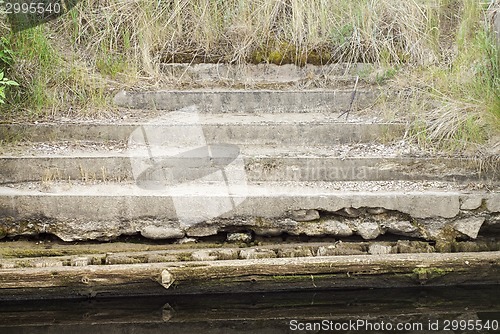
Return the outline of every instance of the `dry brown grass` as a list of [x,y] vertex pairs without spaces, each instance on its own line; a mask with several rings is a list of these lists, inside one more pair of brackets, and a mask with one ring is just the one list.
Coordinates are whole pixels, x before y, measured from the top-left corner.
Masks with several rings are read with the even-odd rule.
[[104,57],[109,57],[113,62],[125,61],[131,72],[135,70],[148,75],[157,74],[160,62],[227,62],[231,63],[262,62],[302,64],[306,62],[321,63],[342,61],[359,62],[380,62],[426,64],[439,61],[441,51],[437,42],[441,11],[447,8],[441,0],[395,1],[382,1],[312,0],[307,2],[296,0],[176,0],[155,2],[144,0],[83,0],[71,15],[72,19],[65,19],[60,31],[71,31],[77,48],[82,49],[89,59],[98,62]]

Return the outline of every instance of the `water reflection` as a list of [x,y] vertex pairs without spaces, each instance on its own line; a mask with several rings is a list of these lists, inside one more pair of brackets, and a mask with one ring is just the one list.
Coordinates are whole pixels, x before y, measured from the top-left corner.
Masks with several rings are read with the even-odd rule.
[[[350,291],[333,291],[255,294],[197,295],[127,298],[72,300],[31,301],[3,301],[0,305],[0,333],[95,333],[100,334],[131,333],[301,333],[343,332],[348,333],[381,333],[385,332],[410,333],[491,333],[495,322],[500,321],[500,290],[497,285],[476,287],[360,290]],[[475,330],[460,329],[461,324],[476,324]],[[343,324],[363,323],[365,327],[349,327]],[[429,325],[439,323],[440,330],[431,331]],[[407,331],[402,328],[396,329],[396,324],[406,324]],[[450,330],[442,331],[447,323]],[[489,330],[483,327],[486,323],[490,324]],[[457,330],[452,330],[452,320]],[[411,323],[416,330],[409,330]],[[415,324],[421,324],[421,329]]]

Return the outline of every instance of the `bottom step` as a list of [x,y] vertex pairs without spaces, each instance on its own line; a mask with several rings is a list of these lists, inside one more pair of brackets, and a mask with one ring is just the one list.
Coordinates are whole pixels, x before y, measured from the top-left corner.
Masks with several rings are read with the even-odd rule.
[[76,185],[67,183],[44,190],[29,186],[0,187],[0,238],[24,235],[53,234],[65,241],[82,240],[110,240],[123,235],[140,235],[152,239],[181,239],[185,237],[199,238],[211,236],[221,233],[246,232],[261,236],[294,235],[344,237],[356,235],[368,240],[387,234],[438,241],[442,240],[451,241],[458,237],[475,239],[480,234],[500,231],[500,193],[486,190],[472,190],[452,183],[400,182],[297,182],[293,183],[273,183],[238,185],[237,187],[205,184],[174,187],[166,191],[142,189],[133,184]]

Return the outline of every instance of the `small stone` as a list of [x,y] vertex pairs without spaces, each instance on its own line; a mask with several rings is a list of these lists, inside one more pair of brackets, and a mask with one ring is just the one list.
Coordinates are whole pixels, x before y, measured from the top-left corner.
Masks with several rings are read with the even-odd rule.
[[433,246],[426,242],[418,241],[399,240],[396,245],[397,251],[399,253],[431,253],[435,252],[435,250]]
[[419,231],[417,227],[413,225],[410,221],[398,220],[396,221],[389,221],[383,222],[383,226],[387,232],[392,234],[399,235],[415,237],[419,237],[421,236]]
[[252,229],[254,231],[256,235],[261,236],[272,237],[281,235],[283,232],[281,228],[264,228],[256,227]]
[[238,259],[238,251],[233,249],[220,249],[210,253],[210,255],[213,255],[217,257],[217,260],[231,260]]
[[141,260],[132,257],[120,255],[115,255],[111,254],[106,256],[105,260],[105,264],[109,265],[126,264],[136,264],[141,263]]
[[379,207],[375,208],[368,208],[367,211],[369,214],[373,214],[376,215],[385,213],[389,210],[386,210],[386,209]]
[[488,211],[493,212],[500,212],[500,193],[490,193],[490,194],[486,201],[486,207]]
[[151,226],[147,226],[141,231],[141,235],[147,238],[152,239],[179,239],[185,237],[185,232],[179,228],[165,227]]
[[182,238],[176,241],[175,243],[178,244],[197,243],[197,239],[195,238],[183,237],[185,238]]
[[167,270],[166,269],[162,271],[161,276],[161,285],[165,288],[167,289],[174,283],[175,279],[173,275]]
[[368,240],[376,239],[381,233],[381,231],[378,224],[373,222],[365,222],[358,225],[357,226],[357,234],[361,236],[363,239]]
[[272,258],[276,258],[277,256],[275,252],[273,250],[269,249],[251,248],[253,249],[245,249],[241,250],[239,255],[240,259],[253,259]]
[[243,243],[251,242],[252,240],[252,234],[250,233],[228,233],[227,236],[226,241],[229,242],[245,242]]
[[147,263],[154,263],[173,262],[177,262],[177,257],[173,255],[163,255],[155,254],[151,254],[147,256]]
[[293,227],[288,227],[286,230],[287,234],[299,236],[300,235],[304,235],[317,237],[325,235],[324,231],[323,226],[319,221],[313,221],[315,222],[299,223]]
[[295,210],[291,212],[291,218],[296,221],[301,222],[311,221],[316,220],[320,218],[320,215],[318,211],[313,209],[306,210],[302,209],[304,210]]
[[337,211],[335,213],[342,216],[350,218],[355,218],[360,216],[360,211],[357,209],[351,207],[347,207]]
[[186,235],[190,237],[203,237],[215,235],[218,233],[218,227],[215,225],[206,226],[200,225],[196,225],[191,227],[186,231]]
[[323,246],[319,247],[317,252],[317,256],[329,256],[350,255],[363,255],[367,253],[360,248],[363,247],[359,244],[345,243],[340,242],[336,244],[328,246]]
[[366,255],[366,252],[362,250],[356,248],[348,247],[340,247],[336,249],[335,250],[333,255],[339,256],[356,255]]
[[36,261],[32,264],[35,268],[54,267],[61,267],[63,266],[63,262],[62,261],[46,259]]
[[473,239],[476,239],[480,230],[480,229],[486,219],[483,217],[471,217],[469,218],[465,218],[457,220],[453,223],[453,226],[455,230]]
[[9,262],[2,262],[4,263],[0,263],[0,268],[5,269],[11,269],[16,267],[15,263]]
[[467,195],[464,195],[460,197],[460,209],[463,210],[474,210],[479,208],[482,204],[483,196],[476,194],[471,194]]
[[325,234],[342,237],[345,237],[353,235],[353,232],[351,228],[345,223],[334,220],[325,220],[323,223],[323,229],[325,233]]
[[434,218],[432,219],[417,219],[413,222],[418,226],[419,231],[424,239],[428,240],[432,240],[436,241],[443,238],[443,234],[447,229],[448,233],[450,229],[453,230],[453,235],[448,235],[450,236],[443,239],[448,239],[455,238],[456,233],[448,221],[444,219],[438,218]]
[[328,256],[335,255],[334,252],[336,247],[334,246],[336,245],[332,245],[328,246],[319,246],[316,254],[318,256]]
[[211,253],[210,251],[206,250],[198,250],[200,251],[193,252],[191,255],[193,261],[213,261],[217,260],[217,256],[212,254]]
[[311,249],[303,247],[296,247],[298,248],[290,249],[280,249],[278,252],[278,257],[281,258],[287,258],[308,257],[312,257],[313,255]]
[[126,91],[122,90],[123,91],[119,91],[115,96],[113,100],[114,103],[118,105],[125,105],[129,102],[129,98]]
[[375,244],[370,244],[368,249],[368,253],[372,255],[382,255],[394,253],[392,251],[392,246],[387,245]]
[[87,257],[77,257],[71,259],[71,266],[87,266],[91,264],[91,262],[89,258]]

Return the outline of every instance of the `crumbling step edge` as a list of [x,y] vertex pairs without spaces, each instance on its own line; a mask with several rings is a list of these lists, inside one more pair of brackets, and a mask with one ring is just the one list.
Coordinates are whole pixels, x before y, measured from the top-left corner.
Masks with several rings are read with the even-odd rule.
[[[451,240],[463,234],[475,240],[483,225],[496,226],[500,221],[499,193],[478,193],[474,194],[440,191],[406,192],[402,191],[382,192],[356,192],[330,191],[310,193],[302,186],[299,192],[294,194],[287,188],[281,189],[282,193],[274,192],[270,197],[264,187],[230,211],[222,214],[218,217],[207,215],[206,205],[223,204],[229,201],[227,197],[213,197],[214,192],[204,192],[202,187],[198,188],[201,194],[211,194],[196,196],[178,193],[172,198],[167,194],[147,195],[146,189],[141,196],[134,190],[121,185],[120,189],[103,187],[82,187],[80,191],[58,194],[29,192],[10,189],[0,197],[0,237],[22,235],[36,235],[42,233],[51,233],[65,241],[82,240],[112,240],[121,235],[134,235],[140,232],[145,238],[160,239],[179,239],[186,236],[199,237],[215,235],[219,232],[250,231],[263,236],[275,236],[283,234],[317,236],[347,236],[358,234],[368,241],[386,233],[435,240]],[[188,204],[189,211],[180,221],[175,201]],[[81,190],[92,190],[84,194]]]

